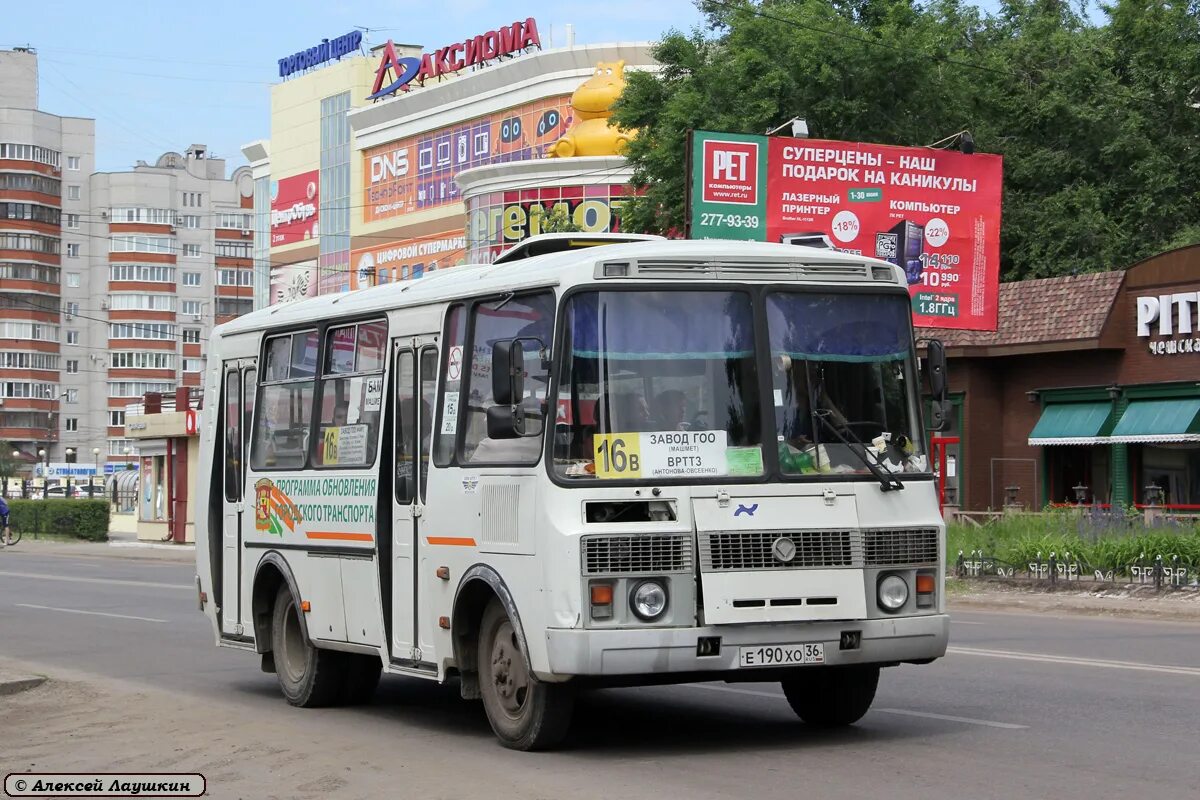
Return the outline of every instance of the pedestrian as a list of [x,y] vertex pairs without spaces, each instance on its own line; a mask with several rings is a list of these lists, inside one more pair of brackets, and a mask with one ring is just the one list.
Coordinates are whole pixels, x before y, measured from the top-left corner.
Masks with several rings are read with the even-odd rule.
[[11,530],[9,522],[10,509],[2,493],[0,493],[0,546],[8,546],[11,542]]

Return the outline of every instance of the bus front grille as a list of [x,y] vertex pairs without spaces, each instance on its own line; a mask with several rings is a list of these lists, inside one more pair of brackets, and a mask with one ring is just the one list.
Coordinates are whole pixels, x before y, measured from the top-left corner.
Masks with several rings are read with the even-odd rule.
[[861,556],[854,533],[848,530],[804,530],[789,531],[705,532],[700,534],[701,568],[705,571],[720,571],[852,567],[861,565]]
[[582,570],[585,575],[629,575],[686,572],[692,570],[692,540],[689,534],[649,534],[645,535],[590,535],[582,538]]
[[862,532],[865,563],[868,566],[921,565],[938,563],[938,530],[931,528],[926,529],[867,529]]

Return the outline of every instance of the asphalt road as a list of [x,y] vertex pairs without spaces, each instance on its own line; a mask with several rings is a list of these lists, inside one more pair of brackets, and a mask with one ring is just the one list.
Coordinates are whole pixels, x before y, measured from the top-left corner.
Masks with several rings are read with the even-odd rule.
[[794,717],[775,684],[712,684],[601,691],[581,698],[572,737],[560,752],[533,755],[508,753],[493,742],[480,706],[459,700],[455,688],[386,676],[372,707],[298,712],[278,697],[274,676],[259,672],[255,656],[214,648],[207,623],[195,608],[191,565],[158,561],[48,556],[17,550],[0,551],[0,656],[115,679],[228,705],[232,730],[243,719],[284,720],[296,737],[332,739],[357,753],[418,752],[427,745],[433,755],[404,766],[408,787],[431,786],[435,796],[475,796],[456,787],[490,786],[490,796],[555,797],[575,796],[921,798],[953,797],[1174,798],[1200,794],[1200,624],[1066,616],[971,612],[953,615],[951,654],[932,665],[885,670],[873,710],[856,727],[831,734],[809,730]]

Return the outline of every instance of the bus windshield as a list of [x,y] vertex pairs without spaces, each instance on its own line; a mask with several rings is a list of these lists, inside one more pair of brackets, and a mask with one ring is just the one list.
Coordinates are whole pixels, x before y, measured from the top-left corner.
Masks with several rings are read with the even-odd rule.
[[840,293],[774,292],[766,297],[777,447],[783,474],[865,473],[871,470],[865,459],[890,472],[926,471],[917,421],[909,313],[906,297],[887,295]]
[[[755,478],[765,473],[764,444],[772,441],[784,476],[802,477],[826,474],[870,474],[873,467],[895,472],[926,470],[917,429],[910,325],[905,297],[850,293],[770,292],[765,296],[768,341],[755,345],[755,298],[745,290],[607,290],[574,294],[566,305],[564,355],[560,362],[552,450],[556,476],[569,481]],[[756,347],[769,347],[771,375],[760,374]],[[773,418],[763,418],[764,408],[773,408]]]
[[760,383],[755,356],[751,294],[737,291],[603,291],[576,294],[568,303],[565,318],[566,340],[559,378],[553,451],[556,474],[567,479],[655,479],[761,475],[763,470]]

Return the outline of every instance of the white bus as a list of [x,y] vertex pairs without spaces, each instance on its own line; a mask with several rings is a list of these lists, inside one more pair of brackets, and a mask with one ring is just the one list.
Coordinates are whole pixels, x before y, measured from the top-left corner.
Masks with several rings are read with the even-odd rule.
[[[930,662],[946,653],[949,623],[944,610],[944,531],[927,454],[907,282],[898,267],[861,256],[780,244],[563,236],[532,240],[492,265],[458,267],[420,279],[261,309],[215,329],[208,353],[198,490],[197,592],[219,645],[256,652],[294,706],[367,702],[383,672],[459,683],[463,698],[480,699],[498,739],[513,749],[547,748],[566,734],[576,692],[591,687],[701,681],[780,681],[791,706],[806,723],[825,726],[852,724],[870,708],[881,667]],[[935,341],[928,351],[932,418],[945,415],[944,352]]]

